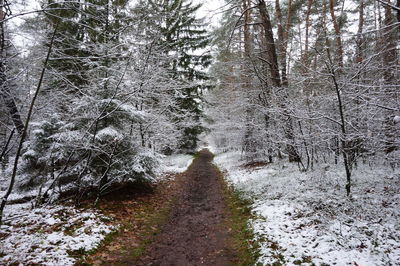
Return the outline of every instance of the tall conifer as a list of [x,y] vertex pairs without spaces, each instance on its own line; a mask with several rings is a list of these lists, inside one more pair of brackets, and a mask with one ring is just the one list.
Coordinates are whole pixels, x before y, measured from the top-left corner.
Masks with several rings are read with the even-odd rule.
[[158,37],[158,44],[163,47],[165,53],[175,58],[171,63],[169,67],[171,71],[171,79],[183,81],[186,85],[178,91],[177,100],[179,104],[179,110],[175,110],[178,116],[177,121],[181,131],[180,150],[190,152],[196,148],[199,134],[203,132],[204,128],[200,124],[200,119],[202,115],[202,91],[210,86],[205,84],[209,78],[205,70],[211,63],[211,55],[204,50],[210,43],[211,39],[206,30],[204,24],[201,19],[196,18],[196,13],[202,5],[193,5],[191,1],[181,0],[149,0],[147,6],[151,11],[149,16]]

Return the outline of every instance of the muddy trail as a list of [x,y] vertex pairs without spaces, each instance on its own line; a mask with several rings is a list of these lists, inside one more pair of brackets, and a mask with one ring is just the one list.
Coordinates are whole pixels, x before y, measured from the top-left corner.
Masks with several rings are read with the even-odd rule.
[[220,174],[218,170],[212,163],[213,155],[207,150],[202,150],[194,160],[192,164],[185,173],[180,193],[177,198],[168,220],[162,227],[160,232],[155,238],[148,248],[144,255],[131,265],[230,265],[234,264],[235,255],[233,251],[229,246],[229,229],[224,226],[224,221],[226,214],[226,207],[223,196],[222,185],[219,179]]

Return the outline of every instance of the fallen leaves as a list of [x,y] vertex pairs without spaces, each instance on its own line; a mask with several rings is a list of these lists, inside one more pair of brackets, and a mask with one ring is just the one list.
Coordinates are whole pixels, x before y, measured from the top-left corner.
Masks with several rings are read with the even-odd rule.
[[102,246],[96,252],[91,255],[86,257],[82,262],[83,264],[102,265],[106,265],[117,264],[122,261],[127,262],[132,262],[145,251],[147,245],[149,244],[163,222],[163,215],[168,212],[168,208],[172,203],[180,188],[180,183],[175,181],[182,178],[182,174],[175,174],[173,179],[169,178],[153,187],[151,193],[140,193],[127,195],[127,199],[123,200],[118,199],[114,200],[107,199],[100,202],[99,206],[106,215],[114,219],[113,223],[120,224],[120,231],[104,242]]

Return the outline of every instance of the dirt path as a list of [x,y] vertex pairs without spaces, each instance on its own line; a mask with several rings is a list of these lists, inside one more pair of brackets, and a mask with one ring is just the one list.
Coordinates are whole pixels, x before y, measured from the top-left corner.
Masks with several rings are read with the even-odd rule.
[[191,166],[185,173],[185,177],[181,192],[172,211],[168,222],[163,226],[161,231],[156,237],[146,253],[139,260],[135,265],[232,265],[234,258],[233,252],[228,247],[227,243],[229,235],[229,230],[223,226],[225,215],[226,206],[222,195],[222,186],[218,179],[219,171],[211,164],[213,156],[208,150],[202,150]]

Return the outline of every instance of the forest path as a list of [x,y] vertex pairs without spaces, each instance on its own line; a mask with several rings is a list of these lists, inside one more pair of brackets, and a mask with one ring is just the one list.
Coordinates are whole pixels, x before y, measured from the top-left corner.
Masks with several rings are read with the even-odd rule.
[[226,217],[226,211],[227,207],[223,195],[223,185],[220,181],[220,173],[216,167],[212,164],[213,154],[206,149],[202,149],[194,160],[192,164],[184,174],[181,192],[178,196],[169,216],[168,220],[161,229],[160,233],[157,235],[145,254],[134,265],[232,265],[235,258],[234,251],[228,246],[229,230],[224,222]]

